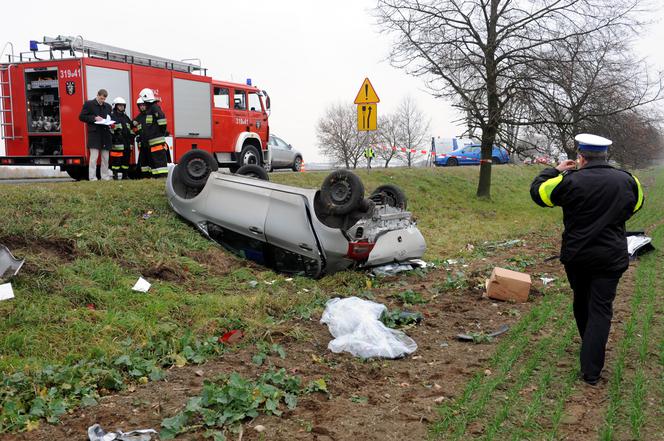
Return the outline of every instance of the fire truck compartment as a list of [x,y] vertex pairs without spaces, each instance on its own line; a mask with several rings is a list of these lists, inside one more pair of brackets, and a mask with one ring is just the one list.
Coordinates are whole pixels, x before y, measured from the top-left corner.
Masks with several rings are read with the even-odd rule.
[[179,78],[173,78],[174,111],[175,127],[175,137],[188,137],[211,138],[212,134],[211,93],[210,88],[210,83],[201,81],[188,80]]

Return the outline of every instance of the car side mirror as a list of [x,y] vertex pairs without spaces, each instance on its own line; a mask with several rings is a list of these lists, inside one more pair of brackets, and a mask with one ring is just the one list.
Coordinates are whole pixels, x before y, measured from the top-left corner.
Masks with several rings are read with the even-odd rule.
[[292,149],[292,145],[290,143],[288,146],[289,149]]
[[267,111],[268,110],[270,110],[271,106],[271,101],[270,97],[266,95],[266,99],[265,103]]

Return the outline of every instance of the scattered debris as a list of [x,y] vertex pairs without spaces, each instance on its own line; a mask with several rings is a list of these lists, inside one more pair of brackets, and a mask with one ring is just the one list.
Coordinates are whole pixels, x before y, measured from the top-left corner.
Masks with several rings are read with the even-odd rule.
[[466,245],[466,250],[470,252],[472,252],[473,251],[475,247],[474,245],[469,243],[469,244]]
[[380,321],[388,327],[391,328],[399,327],[403,327],[414,324],[420,324],[423,319],[423,315],[418,312],[414,312],[404,311],[397,309],[390,311],[385,310],[385,311],[380,317]]
[[158,433],[153,429],[146,429],[134,430],[125,433],[119,430],[116,432],[105,432],[98,423],[88,428],[88,435],[89,441],[149,441],[152,439],[152,435]]
[[146,292],[150,289],[151,285],[150,283],[141,276],[132,288],[132,290],[145,293]]
[[255,280],[251,280],[253,281],[249,281],[248,284],[251,288],[255,288],[257,287],[259,282]]
[[544,286],[546,286],[553,281],[557,279],[554,278],[544,277],[540,277],[540,279],[542,282]]
[[255,427],[254,425],[254,430],[259,433],[264,432],[266,428],[262,425],[256,425]]
[[510,240],[498,242],[491,242],[487,241],[483,242],[482,247],[487,250],[492,249],[510,248],[521,245],[524,241],[520,239],[513,239],[515,240]]
[[627,244],[630,260],[634,260],[638,256],[655,249],[651,243],[652,239],[645,235],[644,231],[638,231],[634,232],[626,232]]
[[458,334],[457,337],[458,340],[463,341],[479,342],[479,340],[490,340],[508,331],[510,326],[504,324],[499,328],[495,331],[489,334]]
[[413,259],[408,261],[399,263],[392,263],[375,267],[371,269],[371,273],[376,276],[390,276],[405,271],[410,271],[414,269],[421,268],[433,267],[435,265],[432,263],[428,263],[420,259]]
[[7,247],[3,245],[0,245],[0,280],[9,278],[17,274],[21,268],[24,262],[24,259],[22,260],[15,258]]
[[495,267],[490,277],[486,282],[486,289],[488,297],[499,300],[504,300],[520,302],[527,302],[528,296],[532,282],[528,274],[497,267]]
[[14,298],[13,288],[12,287],[11,283],[0,284],[0,301],[7,300]]
[[237,330],[232,330],[227,332],[218,339],[219,343],[233,344],[240,340],[244,337],[243,331],[235,329]]
[[446,342],[442,342],[440,345],[440,347],[449,347],[449,344]]
[[334,339],[328,345],[328,349],[336,353],[346,351],[363,358],[398,358],[414,352],[417,348],[417,343],[403,332],[386,327],[379,319],[387,310],[385,305],[354,297],[344,299],[334,298],[328,301],[320,322],[326,324]]
[[145,220],[149,219],[152,215],[153,213],[154,212],[150,210],[148,211],[142,215],[142,219]]
[[454,265],[458,263],[459,262],[455,259],[449,259],[445,261],[448,265]]

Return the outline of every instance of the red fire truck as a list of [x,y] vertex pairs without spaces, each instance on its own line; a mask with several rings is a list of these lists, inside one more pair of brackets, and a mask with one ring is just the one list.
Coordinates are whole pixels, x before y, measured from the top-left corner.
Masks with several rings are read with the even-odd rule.
[[[210,152],[222,167],[228,167],[233,171],[245,164],[269,165],[268,137],[269,133],[268,119],[270,100],[266,92],[252,85],[250,80],[243,84],[215,80],[207,75],[207,70],[190,60],[175,61],[72,37],[59,36],[55,38],[44,37],[43,42],[30,41],[31,51],[13,55],[13,46],[6,62],[0,63],[0,134],[5,141],[6,156],[0,156],[0,165],[31,165],[58,166],[75,179],[87,179],[86,125],[77,119],[84,101],[95,97],[99,88],[109,91],[108,102],[119,96],[128,100],[127,112],[131,118],[138,112],[135,103],[139,91],[144,88],[153,88],[167,117],[170,136],[166,139],[175,162],[188,150],[197,148]],[[39,50],[38,43],[48,46],[48,50]],[[137,159],[136,147],[131,162]]]

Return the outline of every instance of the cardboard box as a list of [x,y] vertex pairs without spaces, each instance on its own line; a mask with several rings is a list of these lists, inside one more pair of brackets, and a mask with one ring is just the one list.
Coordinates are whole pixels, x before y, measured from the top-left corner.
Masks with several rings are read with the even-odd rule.
[[495,267],[490,277],[486,282],[487,295],[491,298],[500,300],[520,302],[527,302],[531,284],[531,278],[528,274],[497,267]]

